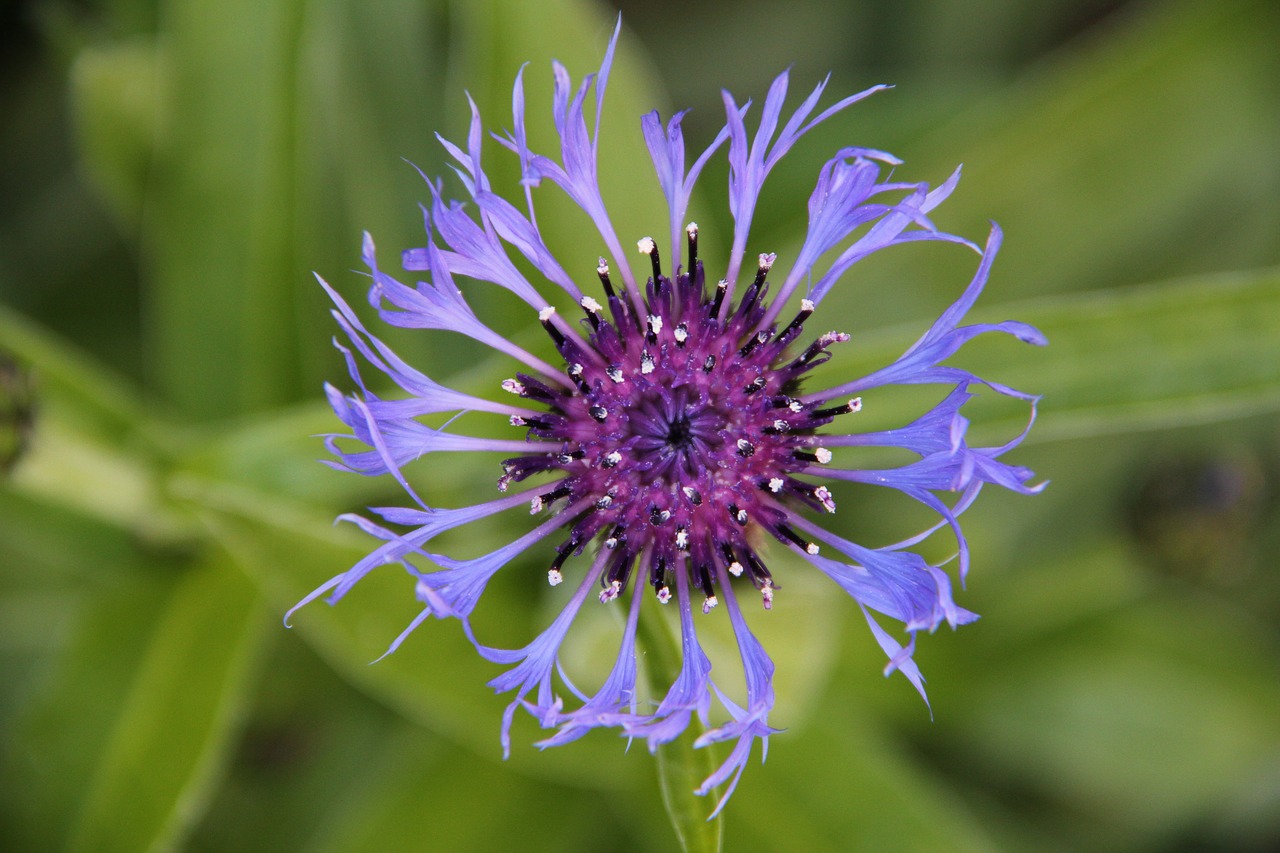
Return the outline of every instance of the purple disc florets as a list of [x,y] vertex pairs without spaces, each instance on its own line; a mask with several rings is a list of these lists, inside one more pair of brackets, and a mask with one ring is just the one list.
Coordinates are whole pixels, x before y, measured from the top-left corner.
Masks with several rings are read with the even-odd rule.
[[521,373],[502,388],[547,408],[537,417],[511,416],[512,424],[529,427],[530,436],[559,443],[562,452],[527,454],[506,460],[499,490],[536,473],[555,470],[560,479],[530,500],[534,514],[560,501],[579,511],[548,572],[552,585],[561,583],[563,562],[601,535],[610,555],[600,581],[602,602],[616,598],[626,589],[636,563],[662,603],[671,599],[672,571],[687,559],[690,583],[702,592],[704,613],[716,605],[717,567],[750,580],[770,608],[776,584],[751,539],[764,533],[813,555],[820,549],[791,526],[787,506],[835,512],[830,489],[794,477],[814,464],[830,461],[830,451],[820,446],[814,432],[840,415],[858,410],[860,399],[835,406],[797,397],[804,373],[829,358],[828,346],[849,339],[840,332],[825,333],[798,350],[794,346],[815,307],[807,299],[786,327],[763,325],[772,255],[760,255],[756,274],[737,306],[729,310],[724,279],[707,292],[702,262],[697,259],[697,225],[686,228],[693,274],[663,275],[654,241],[647,237],[638,244],[654,267],[639,311],[614,291],[605,259],[597,267],[607,305],[587,296],[580,301],[591,330],[586,340],[564,333],[553,308],[544,309],[539,318],[565,361],[567,382],[561,388]]
[[[362,254],[372,280],[367,299],[383,323],[406,328],[455,332],[476,340],[520,365],[495,399],[450,389],[400,359],[323,279],[348,344],[340,344],[356,394],[327,388],[331,406],[349,431],[326,439],[336,468],[394,477],[415,505],[371,510],[381,520],[343,515],[383,544],[307,596],[297,607],[326,594],[332,604],[380,565],[399,564],[409,573],[421,612],[390,646],[393,651],[427,617],[458,619],[482,657],[509,668],[488,683],[499,692],[514,692],[501,728],[505,750],[514,713],[522,707],[552,733],[540,746],[566,744],[594,728],[612,727],[655,748],[680,736],[696,715],[708,729],[695,743],[732,742],[732,750],[698,793],[728,782],[720,807],[733,789],[756,742],[770,736],[774,664],[749,628],[736,596],[751,585],[769,610],[779,585],[761,555],[766,546],[789,553],[772,571],[818,570],[856,600],[888,662],[924,695],[923,679],[912,657],[916,633],[977,618],[954,603],[950,575],[911,549],[941,527],[955,535],[958,578],[966,576],[970,551],[958,519],[987,483],[1030,494],[1032,471],[999,460],[1028,434],[1037,398],[945,363],[970,338],[993,331],[1042,345],[1040,332],[1018,321],[961,325],[985,285],[1002,238],[994,225],[984,248],[936,228],[928,215],[957,187],[959,169],[938,186],[892,180],[881,172],[901,161],[873,148],[842,148],[821,168],[808,203],[807,233],[786,273],[774,273],[775,255],[761,254],[752,274],[746,250],[759,193],[771,169],[807,131],[883,86],[846,97],[813,117],[824,82],[784,121],[788,74],[776,78],[764,102],[754,139],[743,121],[749,109],[724,93],[726,126],[692,164],[687,164],[679,112],[664,126],[656,112],[641,117],[641,127],[669,212],[671,274],[664,274],[656,240],[639,241],[652,275],[635,275],[610,220],[596,176],[599,121],[618,29],[598,71],[574,89],[567,70],[556,63],[553,114],[561,145],[559,160],[533,152],[526,141],[522,76],[515,79],[511,132],[496,139],[520,161],[523,209],[494,192],[482,163],[483,127],[474,103],[466,149],[443,140],[471,202],[445,201],[441,184],[428,180],[427,245],[404,252],[402,266],[423,278],[409,286],[380,268],[372,238],[366,235]],[[805,330],[831,288],[860,260],[885,248],[922,241],[954,242],[979,254],[978,270],[959,296],[901,356],[878,370],[816,391],[800,391],[801,380],[849,335]],[[478,641],[469,620],[492,577],[531,548],[548,555],[552,587],[575,577],[557,619],[521,650],[492,649]],[[835,512],[831,481],[895,490],[937,513],[937,524],[900,542],[871,548],[841,536],[815,521]],[[627,613],[613,669],[590,695],[564,677],[559,652],[579,610],[593,596],[608,605],[628,594]],[[600,241],[599,284],[583,287],[558,262],[537,226],[533,190],[549,180],[587,214]],[[439,452],[476,452],[504,459],[496,497],[459,508],[437,508],[418,494],[420,459]],[[695,226],[684,221],[699,173],[726,141],[733,240],[715,285],[706,279]],[[651,702],[638,684],[637,628],[643,601],[679,611],[681,668],[670,684],[653,684]],[[466,301],[465,288],[496,285],[522,299],[550,336],[558,355],[541,358],[483,324]],[[537,518],[530,529],[487,554],[463,560],[430,549],[439,533],[524,506]],[[972,446],[961,408],[983,388],[1031,404],[1027,430],[1001,446]],[[709,614],[719,602],[736,636],[746,695],[732,700],[717,686],[697,635],[694,610]],[[885,430],[857,430],[857,418],[835,419],[861,410],[862,396],[892,385],[937,386],[937,403]],[[500,416],[522,431],[502,440],[426,426],[422,416],[469,411]],[[837,465],[830,448],[899,447],[915,459],[894,469]],[[559,315],[539,288],[557,288],[584,312],[574,323]],[[398,386],[397,399],[386,399],[365,386],[363,362]],[[537,286],[510,259],[513,249],[536,271]],[[591,132],[583,109],[595,88],[595,131]],[[900,624],[906,643],[881,626],[875,614]],[[719,721],[709,714],[713,695],[725,708]]]

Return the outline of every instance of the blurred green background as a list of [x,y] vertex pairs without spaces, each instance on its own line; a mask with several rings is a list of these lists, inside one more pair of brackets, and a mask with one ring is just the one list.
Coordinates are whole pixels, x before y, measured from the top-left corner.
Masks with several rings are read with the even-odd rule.
[[[372,230],[386,256],[420,242],[422,185],[406,160],[439,174],[444,160],[432,132],[464,138],[468,89],[493,130],[508,126],[511,78],[525,60],[534,141],[548,142],[551,56],[579,76],[597,68],[617,9],[580,0],[363,2],[355,0],[30,0],[0,10],[0,716],[0,850],[671,850],[677,842],[658,797],[653,759],[606,732],[540,755],[531,722],[516,723],[511,761],[501,762],[497,731],[504,702],[483,685],[498,670],[477,658],[454,623],[427,624],[395,656],[368,666],[417,610],[402,572],[377,572],[336,609],[314,604],[285,632],[282,610],[371,547],[363,536],[329,526],[337,512],[401,500],[390,483],[329,471],[317,434],[333,428],[319,384],[345,379],[315,269],[358,302],[359,231]],[[1032,321],[1051,338],[1047,351],[982,340],[961,358],[984,375],[1045,395],[1039,425],[1015,458],[1054,483],[1032,500],[991,492],[967,516],[975,565],[960,602],[984,619],[919,642],[934,720],[902,677],[881,679],[882,657],[851,601],[779,558],[786,594],[758,630],[778,664],[779,726],[766,766],[751,765],[725,815],[726,850],[1280,850],[1280,420],[1280,8],[1274,2],[1124,2],[1120,0],[674,3],[629,1],[604,124],[604,187],[623,241],[666,229],[661,202],[637,128],[640,113],[688,106],[690,145],[705,145],[722,122],[719,88],[760,100],[770,78],[790,64],[797,93],[832,71],[829,99],[884,81],[897,85],[815,130],[773,173],[751,249],[795,254],[816,169],[840,145],[874,146],[900,155],[904,179],[939,182],[961,161],[966,177],[936,218],[941,227],[980,240],[994,218],[1007,242],[975,317]],[[967,282],[974,261],[953,248],[921,246],[861,264],[825,304],[826,321],[861,342],[836,366],[849,373],[894,357]],[[555,611],[545,586],[506,582],[488,594],[477,621],[486,639],[523,645]],[[442,334],[387,336],[412,363],[481,394],[506,368]],[[913,508],[854,490],[839,495],[841,531],[871,545],[897,540],[921,523]],[[439,505],[472,503],[492,488],[493,464],[441,458],[428,471]],[[598,247],[545,189],[539,217],[570,271],[590,276]],[[691,208],[712,265],[728,232],[723,163],[710,167]],[[571,663],[600,669],[617,627],[586,619]],[[978,437],[1006,437],[1023,413],[996,405],[974,411]],[[517,335],[529,336],[518,305],[486,294],[476,306]],[[512,534],[495,523],[454,540],[462,547]],[[503,574],[541,576],[546,555],[537,552]],[[493,145],[487,166],[510,187],[513,168]]]

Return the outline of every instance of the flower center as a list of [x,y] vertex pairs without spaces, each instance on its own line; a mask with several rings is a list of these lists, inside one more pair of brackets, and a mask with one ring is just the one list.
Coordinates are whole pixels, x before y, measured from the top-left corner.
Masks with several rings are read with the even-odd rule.
[[557,389],[523,373],[503,384],[504,389],[546,407],[546,414],[512,416],[512,424],[525,425],[545,449],[505,460],[499,489],[538,473],[561,476],[530,500],[535,513],[553,504],[573,511],[576,518],[547,575],[553,584],[561,581],[560,565],[598,536],[611,554],[603,579],[602,601],[617,596],[637,560],[647,564],[649,580],[664,603],[669,597],[669,569],[689,562],[693,581],[708,597],[703,609],[713,606],[716,565],[737,576],[745,571],[769,603],[774,586],[755,550],[753,530],[816,554],[817,548],[791,526],[797,507],[835,511],[829,492],[799,479],[809,465],[829,461],[830,453],[816,444],[814,432],[840,414],[857,410],[853,404],[831,408],[796,397],[801,376],[828,357],[827,347],[849,337],[835,332],[822,335],[798,352],[791,350],[814,306],[804,299],[799,315],[784,328],[764,324],[766,277],[775,256],[762,254],[756,276],[735,307],[727,304],[725,281],[708,293],[690,232],[691,274],[661,275],[652,241],[641,241],[655,268],[642,299],[614,292],[604,260],[598,269],[608,305],[586,296],[581,302],[591,332],[583,339],[549,307],[539,316],[566,364],[566,382]]

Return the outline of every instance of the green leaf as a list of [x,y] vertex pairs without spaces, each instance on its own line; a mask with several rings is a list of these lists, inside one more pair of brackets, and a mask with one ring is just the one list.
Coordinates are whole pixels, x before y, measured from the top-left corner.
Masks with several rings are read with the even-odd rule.
[[[986,830],[955,793],[948,780],[930,771],[904,743],[868,712],[860,697],[876,673],[853,667],[848,678],[836,684],[816,709],[817,722],[800,733],[784,733],[773,736],[767,764],[749,768],[726,811],[726,849],[790,849],[989,851],[997,848]],[[861,625],[851,623],[856,636],[849,642],[868,642]],[[927,711],[916,701],[916,713],[927,719]]]
[[[1012,317],[1035,325],[1046,334],[1050,346],[1035,350],[999,334],[978,338],[949,360],[983,377],[1043,396],[1039,419],[1027,442],[1032,443],[1209,423],[1280,409],[1280,362],[1275,357],[1275,341],[1280,339],[1280,270],[1269,269],[1209,276],[989,306],[978,303],[968,322],[996,322]],[[857,338],[851,358],[836,358],[818,371],[822,382],[868,373],[892,361],[928,326],[926,321],[869,332]],[[970,416],[981,436],[1012,436],[1026,423],[1024,407],[982,409],[980,404]],[[900,415],[898,407],[866,408],[866,429]]]
[[1171,593],[1151,595],[1063,632],[1045,635],[1038,643],[1008,644],[1006,654],[986,656],[969,701],[953,713],[955,743],[965,745],[958,763],[1056,799],[1073,815],[1088,813],[1131,835],[1127,843],[1112,835],[1111,849],[1132,849],[1152,842],[1176,828],[1231,814],[1270,770],[1268,758],[1280,745],[1280,698],[1274,633],[1205,597]]
[[240,706],[253,675],[264,622],[254,589],[240,573],[223,562],[213,562],[190,569],[177,583],[158,620],[102,750],[68,849],[90,851],[167,849],[176,845],[193,818],[198,816],[217,779]]
[[145,424],[145,408],[136,390],[119,376],[95,363],[85,354],[28,319],[0,304],[0,338],[6,351],[18,358],[19,366],[31,370],[31,394],[39,409],[48,395],[65,399],[77,423],[97,436],[112,441],[155,441],[159,436]]
[[[1001,224],[1007,235],[992,275],[988,298],[1001,299],[1083,290],[1276,263],[1274,236],[1280,224],[1280,204],[1271,188],[1280,180],[1280,163],[1272,154],[1280,137],[1280,56],[1273,48],[1280,31],[1276,6],[1264,0],[1238,0],[1209,4],[1185,1],[1132,6],[1070,47],[1050,55],[1012,86],[995,91],[934,131],[895,150],[907,162],[894,172],[898,180],[939,182],[962,162],[965,174],[957,190],[932,216],[941,228],[982,242],[991,219]],[[930,312],[942,294],[957,294],[971,263],[956,249],[889,251],[859,264],[823,304],[870,326]],[[875,100],[914,98],[909,84],[837,116],[822,138],[879,146],[874,127]],[[832,146],[810,144],[787,158],[788,175],[809,180]],[[793,230],[804,226],[802,201],[791,202]]]
[[[402,715],[486,756],[501,755],[498,739],[501,712],[510,697],[494,697],[482,682],[498,672],[481,660],[455,620],[427,620],[397,652],[373,663],[422,608],[413,597],[413,578],[396,566],[384,566],[370,573],[350,595],[330,610],[318,601],[293,616],[295,629],[344,679]],[[370,551],[368,537],[331,527],[327,518],[278,498],[233,485],[186,477],[174,487],[193,505],[213,536],[231,552],[280,614],[330,577],[347,569]],[[538,737],[532,723],[519,714],[512,732],[511,766],[518,771],[552,778],[574,785],[593,785],[612,790],[631,787],[647,756],[624,756],[624,742],[616,738],[587,738],[565,748],[536,752],[529,744]],[[473,617],[477,633],[489,644],[514,643],[516,648],[532,639],[552,618],[547,612],[555,602],[515,581],[490,585],[482,608]],[[500,575],[513,579],[529,577],[534,561],[518,560]],[[483,542],[504,535],[491,529],[475,529],[466,538]],[[593,660],[584,663],[599,669],[601,663]]]
[[152,40],[138,40],[87,47],[77,58],[71,70],[70,89],[84,167],[121,222],[132,234],[141,220],[149,167],[157,145],[158,107],[162,100],[157,88],[165,76],[159,66],[164,55]]

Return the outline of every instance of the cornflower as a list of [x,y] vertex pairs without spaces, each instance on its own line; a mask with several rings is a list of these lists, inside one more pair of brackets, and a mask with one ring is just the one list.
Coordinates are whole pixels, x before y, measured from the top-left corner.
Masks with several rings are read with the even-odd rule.
[[[621,21],[597,72],[574,87],[566,68],[554,62],[554,122],[561,143],[560,160],[531,151],[526,138],[523,68],[514,81],[512,132],[494,138],[519,159],[524,208],[496,194],[482,165],[483,126],[475,102],[465,148],[441,139],[472,202],[445,201],[442,183],[427,180],[426,246],[403,252],[403,269],[430,276],[410,287],[380,268],[372,238],[364,236],[363,259],[373,277],[367,300],[389,326],[459,332],[514,360],[519,371],[501,383],[501,400],[444,387],[394,354],[322,278],[349,346],[339,343],[358,393],[326,388],[331,406],[351,433],[326,438],[338,468],[395,479],[416,505],[372,510],[381,520],[343,515],[383,542],[365,558],[320,586],[293,609],[324,595],[334,604],[375,567],[398,563],[409,572],[422,610],[388,648],[393,651],[428,617],[457,619],[482,658],[510,668],[488,683],[498,692],[514,692],[500,728],[504,755],[515,710],[523,706],[551,735],[539,746],[565,745],[595,728],[612,727],[654,749],[684,733],[695,714],[707,729],[695,743],[732,742],[728,757],[697,791],[703,795],[729,780],[717,813],[735,788],[757,738],[767,750],[775,665],[748,626],[741,597],[752,590],[765,611],[785,601],[763,554],[770,539],[833,581],[857,602],[889,663],[924,695],[923,679],[912,657],[917,633],[977,618],[954,602],[950,575],[910,549],[943,526],[955,532],[959,578],[968,572],[970,549],[957,519],[987,483],[1030,494],[1032,471],[1000,461],[1030,430],[1037,398],[942,363],[972,337],[993,331],[1044,344],[1040,332],[1021,322],[960,325],[984,287],[1002,238],[994,224],[984,248],[937,229],[928,216],[958,185],[959,169],[937,187],[891,179],[898,159],[880,150],[845,147],[823,165],[809,200],[807,235],[773,295],[775,254],[746,255],[750,229],[765,178],[807,131],[885,86],[848,96],[814,115],[825,80],[783,121],[789,74],[778,75],[767,93],[754,138],[744,124],[750,107],[723,93],[727,124],[687,169],[681,111],[663,126],[657,111],[641,117],[641,127],[671,217],[666,263],[654,238],[639,239],[640,271],[634,270],[610,220],[597,179],[600,117]],[[917,241],[959,242],[980,254],[977,271],[957,300],[895,361],[867,375],[812,392],[801,383],[849,334],[807,331],[831,287],[858,261],[887,247]],[[559,616],[525,647],[513,651],[488,647],[477,640],[469,621],[490,580],[513,560],[540,546],[550,554],[546,578],[553,588],[571,579]],[[830,481],[861,483],[901,492],[938,514],[938,524],[900,543],[872,548],[842,537],[814,520],[837,512]],[[503,455],[496,498],[461,508],[436,508],[419,496],[409,464],[442,451]],[[592,286],[581,285],[553,256],[536,222],[533,189],[552,182],[590,216],[602,251]],[[565,637],[594,588],[599,605],[627,608],[615,664],[594,693],[579,690],[559,665]],[[696,179],[727,140],[732,245],[712,285],[700,254],[699,228],[685,219]],[[499,285],[527,303],[557,352],[550,362],[498,334],[471,311],[458,280]],[[637,632],[642,608],[677,608],[682,659],[679,673],[654,701],[642,703],[637,670]],[[1003,446],[972,447],[961,410],[979,385],[1031,404],[1028,428]],[[855,424],[864,396],[890,385],[936,385],[944,390],[934,407],[895,430],[832,432],[829,426]],[[460,559],[427,549],[446,530],[521,507],[536,518],[528,532],[482,556]],[[698,643],[695,610],[708,615],[722,602],[736,639],[745,679],[745,696],[735,701],[713,683],[711,662]],[[517,433],[506,439],[475,437],[426,426],[419,417],[450,412],[483,412],[506,418]],[[833,464],[833,448],[877,446],[904,448],[918,459],[893,469],[846,468]],[[562,315],[511,259],[513,248],[543,280],[536,285],[562,290],[582,311],[576,323]],[[399,386],[405,396],[386,400],[365,386],[360,358]],[[907,643],[883,629],[873,612],[902,625]],[[724,705],[724,719],[711,724],[712,695]],[[589,130],[584,106],[594,91],[594,126]]]

